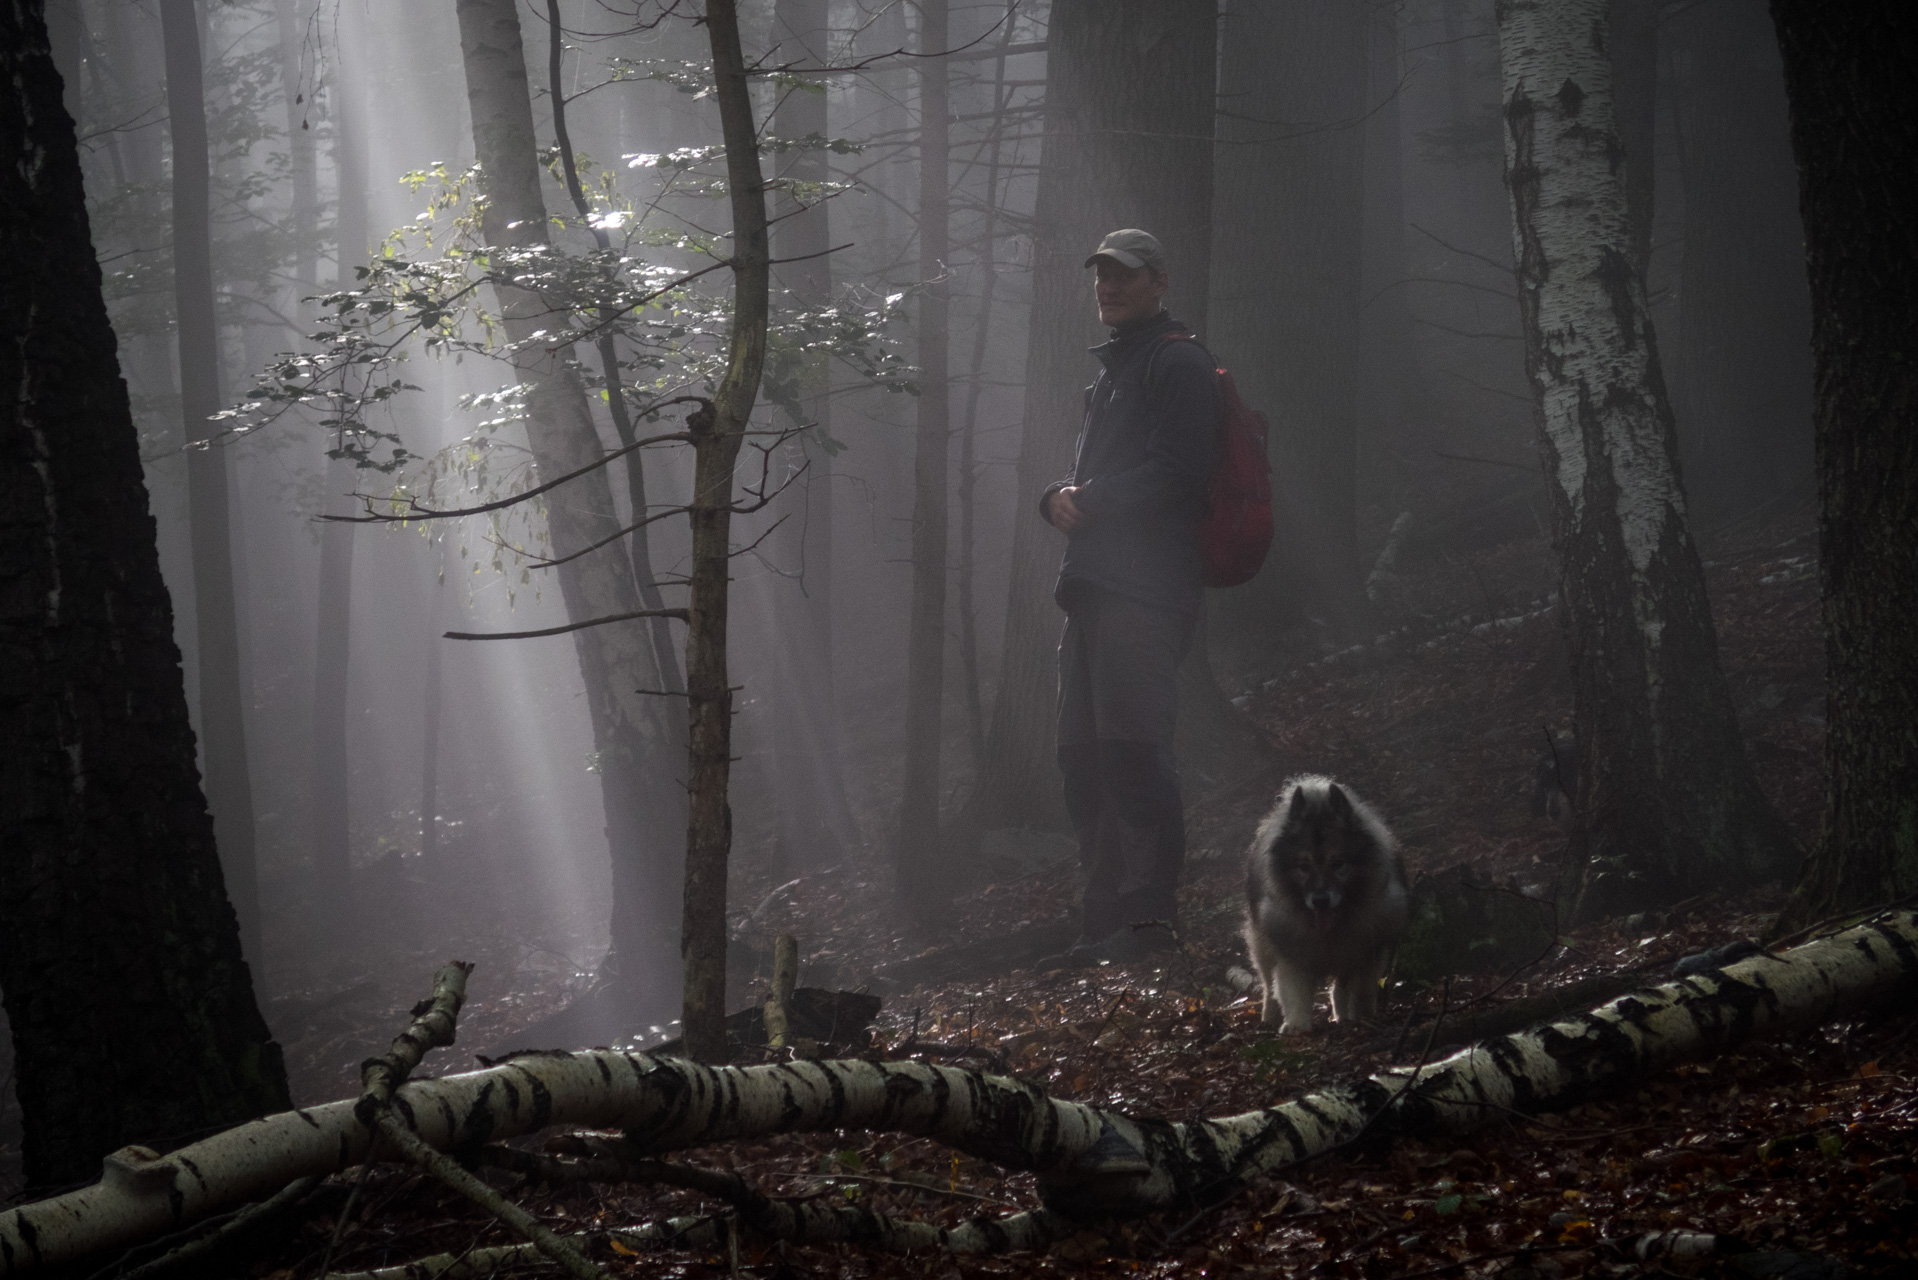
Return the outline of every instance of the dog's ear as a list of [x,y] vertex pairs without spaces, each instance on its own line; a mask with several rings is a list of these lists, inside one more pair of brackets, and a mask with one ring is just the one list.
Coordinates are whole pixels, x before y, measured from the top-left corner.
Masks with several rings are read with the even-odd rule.
[[1350,820],[1354,815],[1354,811],[1347,795],[1338,784],[1334,783],[1328,786],[1327,799],[1329,810],[1333,817],[1342,820]]
[[1286,812],[1285,822],[1287,825],[1304,820],[1307,807],[1307,798],[1304,786],[1294,786]]

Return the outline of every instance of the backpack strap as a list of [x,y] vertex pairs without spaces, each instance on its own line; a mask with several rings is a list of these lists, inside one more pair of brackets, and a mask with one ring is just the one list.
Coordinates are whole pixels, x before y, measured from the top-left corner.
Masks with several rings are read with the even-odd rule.
[[1189,342],[1206,352],[1209,365],[1216,365],[1209,351],[1194,334],[1184,330],[1174,330],[1160,336],[1147,356],[1146,365],[1140,385],[1149,399],[1152,393],[1153,377],[1159,355],[1178,342]]

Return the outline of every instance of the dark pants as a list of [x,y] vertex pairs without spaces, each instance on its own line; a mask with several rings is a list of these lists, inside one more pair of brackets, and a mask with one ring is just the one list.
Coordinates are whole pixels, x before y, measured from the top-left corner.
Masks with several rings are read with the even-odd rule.
[[1184,816],[1173,752],[1178,670],[1192,639],[1194,618],[1145,605],[1105,591],[1081,586],[1066,596],[1067,621],[1060,645],[1059,762],[1064,778],[1066,806],[1075,827],[1088,880],[1084,900],[1083,933],[1095,940],[1135,921],[1175,919],[1177,889],[1185,851]]

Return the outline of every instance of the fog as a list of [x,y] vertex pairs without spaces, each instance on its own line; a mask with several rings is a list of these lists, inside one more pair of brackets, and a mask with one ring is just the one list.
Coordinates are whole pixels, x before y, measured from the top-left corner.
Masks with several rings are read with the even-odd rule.
[[[1490,0],[1382,0],[1352,10],[1300,0],[1223,0],[1209,278],[1173,278],[1171,310],[1209,315],[1207,345],[1272,419],[1283,489],[1289,440],[1347,457],[1351,488],[1312,481],[1326,525],[1281,551],[1259,583],[1211,603],[1211,672],[1228,697],[1319,653],[1435,613],[1438,586],[1502,547],[1525,566],[1487,589],[1486,616],[1523,612],[1552,591],[1547,519],[1512,271],[1512,215],[1502,177],[1498,61]],[[344,713],[350,900],[330,908],[314,852],[323,806],[316,751],[322,515],[376,507],[438,460],[441,506],[474,502],[532,477],[523,427],[487,396],[512,385],[505,363],[412,350],[402,393],[371,408],[368,421],[420,460],[392,472],[328,468],[329,434],[310,407],[234,419],[248,429],[224,438],[262,925],[252,971],[268,1010],[433,956],[483,951],[528,989],[580,991],[608,948],[609,855],[592,725],[573,636],[478,642],[440,636],[566,626],[556,575],[536,565],[543,509],[445,521],[352,524]],[[781,441],[768,463],[777,498],[733,525],[734,916],[793,875],[841,876],[888,918],[903,770],[914,507],[914,393],[875,383],[843,358],[806,414],[830,413],[830,443]],[[431,191],[405,175],[471,167],[475,155],[454,5],[356,0],[239,0],[202,7],[223,399],[236,407],[275,354],[309,348],[321,294],[354,282],[362,246],[340,243],[357,143],[368,254],[423,252],[418,238],[385,239],[420,216]],[[1810,491],[1810,376],[1803,263],[1777,53],[1762,6],[1734,0],[1653,4],[1648,127],[1649,286],[1697,526],[1712,527],[1802,501]],[[1048,4],[992,2],[950,6],[951,255],[939,284],[953,301],[950,385],[952,424],[940,806],[949,821],[967,806],[1008,640],[1014,528],[1037,517],[1018,473],[1033,336],[1037,182],[1046,144]],[[172,317],[165,84],[154,0],[62,0],[54,36],[80,131],[93,227],[139,428],[191,708],[200,715],[195,589]],[[748,58],[802,69],[756,86],[762,119],[793,94],[822,94],[828,135],[831,288],[846,308],[889,309],[882,340],[910,366],[923,291],[916,244],[918,115],[916,5],[899,0],[831,0],[826,71],[764,0],[742,5]],[[724,200],[676,188],[649,157],[719,142],[715,103],[653,72],[706,61],[704,29],[654,3],[562,1],[572,146],[641,208],[646,232],[724,231]],[[540,145],[553,145],[544,4],[519,6]],[[669,603],[683,603],[689,535],[676,517],[649,526],[653,568]],[[691,452],[662,446],[644,451],[649,501],[683,502],[691,484]],[[543,193],[564,250],[591,250],[554,165]],[[1413,537],[1358,607],[1391,529],[1408,513]],[[971,502],[971,618],[960,615],[961,499]],[[494,490],[463,487],[479,440]],[[687,251],[633,241],[632,253],[683,266]],[[977,634],[978,688],[960,660],[965,627]],[[773,431],[795,420],[763,397],[755,421]],[[767,152],[774,178],[817,149]],[[1029,814],[983,815],[984,829],[1028,825]],[[747,449],[739,478],[756,483],[759,458]],[[1096,341],[1088,280],[1080,325]],[[597,392],[602,442],[618,444]],[[774,288],[804,288],[786,263]]]

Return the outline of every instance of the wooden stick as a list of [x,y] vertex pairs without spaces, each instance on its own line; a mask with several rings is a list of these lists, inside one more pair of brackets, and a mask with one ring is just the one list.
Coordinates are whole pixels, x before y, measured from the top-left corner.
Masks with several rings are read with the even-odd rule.
[[782,934],[775,939],[771,988],[763,1006],[763,1016],[769,1049],[777,1051],[786,1047],[789,1030],[788,1005],[796,982],[798,958],[796,938]]

